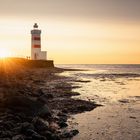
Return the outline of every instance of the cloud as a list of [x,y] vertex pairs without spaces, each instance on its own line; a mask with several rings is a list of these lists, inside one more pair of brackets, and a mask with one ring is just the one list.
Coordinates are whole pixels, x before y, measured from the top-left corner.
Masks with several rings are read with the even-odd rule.
[[45,17],[50,16],[64,17],[68,18],[71,17],[80,18],[101,19],[112,19],[124,20],[128,19],[129,20],[140,21],[140,0],[0,0],[1,5],[0,6],[0,15],[4,15],[4,16],[8,15],[15,16],[47,16]]

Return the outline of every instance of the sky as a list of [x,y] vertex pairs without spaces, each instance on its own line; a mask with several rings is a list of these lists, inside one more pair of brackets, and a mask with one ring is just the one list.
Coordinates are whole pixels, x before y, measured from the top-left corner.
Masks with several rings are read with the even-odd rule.
[[39,27],[42,31],[42,50],[46,50],[48,53],[48,59],[53,59],[55,62],[55,64],[140,64],[140,0],[23,0],[0,0],[0,50],[2,48],[6,49],[9,54],[13,56],[25,57],[30,55],[31,43],[31,39],[30,30],[32,29],[35,22],[38,23]]

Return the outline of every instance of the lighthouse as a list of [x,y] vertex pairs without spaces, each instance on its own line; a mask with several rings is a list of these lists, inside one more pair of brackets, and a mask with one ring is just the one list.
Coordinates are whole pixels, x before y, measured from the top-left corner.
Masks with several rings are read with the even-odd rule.
[[41,30],[38,29],[38,26],[36,22],[33,27],[33,30],[31,30],[31,59],[34,60],[47,60],[47,52],[45,51],[41,51]]

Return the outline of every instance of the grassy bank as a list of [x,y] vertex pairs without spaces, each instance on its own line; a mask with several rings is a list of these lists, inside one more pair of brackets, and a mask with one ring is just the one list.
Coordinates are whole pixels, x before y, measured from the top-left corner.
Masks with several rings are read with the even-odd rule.
[[17,67],[17,66],[35,68],[53,68],[54,66],[53,60],[30,60],[22,58],[2,58],[4,59],[0,59],[0,64],[2,69],[3,65],[4,65],[8,67],[9,66]]

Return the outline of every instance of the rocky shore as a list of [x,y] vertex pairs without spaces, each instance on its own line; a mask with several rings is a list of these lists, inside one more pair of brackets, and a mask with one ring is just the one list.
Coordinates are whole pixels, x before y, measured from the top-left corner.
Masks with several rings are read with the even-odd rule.
[[[61,69],[55,68],[48,69],[44,68],[27,68],[18,64],[18,65],[11,63],[6,64],[1,64],[0,67],[0,140],[61,140],[70,139],[77,134],[78,134],[78,130],[67,130],[67,120],[70,115],[92,110],[98,106],[98,105],[92,102],[85,101],[71,98],[73,96],[79,95],[79,93],[72,92],[72,89],[75,88],[71,83],[70,79],[66,77],[61,76],[57,75],[65,70]],[[81,82],[78,79],[77,82]]]

